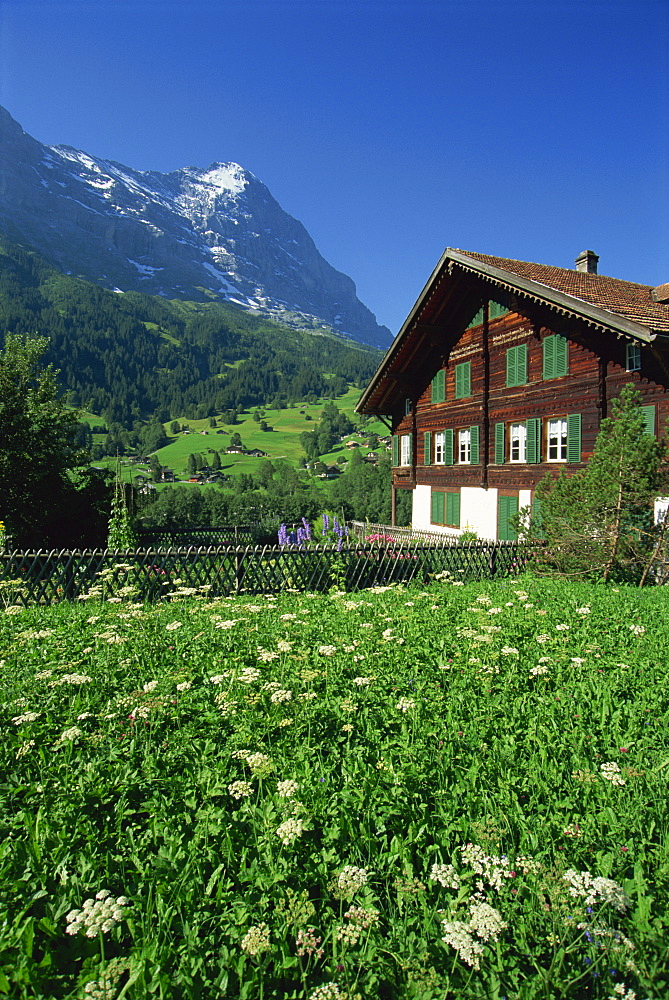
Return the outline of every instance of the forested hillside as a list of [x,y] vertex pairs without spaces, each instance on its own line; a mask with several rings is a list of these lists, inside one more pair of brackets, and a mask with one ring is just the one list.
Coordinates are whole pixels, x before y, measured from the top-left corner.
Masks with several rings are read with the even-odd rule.
[[57,271],[36,253],[2,240],[0,244],[0,332],[36,332],[51,339],[47,359],[61,370],[61,381],[71,403],[100,415],[106,422],[130,427],[152,417],[164,421],[175,415],[199,419],[228,410],[256,405],[282,405],[310,397],[337,396],[350,384],[363,385],[377,366],[381,353],[341,338],[287,329],[226,304],[167,300],[134,292],[117,294]]

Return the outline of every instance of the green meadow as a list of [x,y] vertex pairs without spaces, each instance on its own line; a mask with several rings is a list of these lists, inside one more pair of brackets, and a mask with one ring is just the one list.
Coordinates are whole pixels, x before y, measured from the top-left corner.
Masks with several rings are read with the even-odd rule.
[[179,586],[157,605],[135,604],[130,591],[110,600],[23,609],[5,585],[0,621],[2,727],[0,995],[28,1000],[104,998],[347,1000],[661,1000],[669,994],[669,695],[666,591],[569,584],[527,578],[463,585],[436,580],[425,588],[386,587],[358,593],[247,595],[217,600]]
[[[258,422],[253,419],[254,409],[243,411],[234,425],[226,424],[220,415],[216,417],[217,427],[209,427],[209,418],[199,420],[175,417],[179,424],[188,428],[190,433],[171,434],[171,420],[164,423],[165,431],[170,439],[168,444],[155,453],[163,466],[171,469],[180,480],[187,476],[189,454],[199,452],[205,460],[211,449],[226,451],[234,433],[239,433],[244,446],[249,450],[257,448],[266,452],[270,459],[285,460],[296,467],[305,456],[300,442],[300,433],[316,429],[326,399],[311,403],[304,403],[280,410],[259,408],[270,430],[262,432]],[[263,460],[259,457],[221,454],[221,470],[224,474],[257,473]],[[359,442],[361,454],[367,454],[370,450],[365,443],[370,434],[387,435],[389,430],[380,420],[368,421],[349,437]],[[359,421],[354,408],[360,396],[360,390],[352,388],[345,394],[334,400],[336,406],[354,422]],[[349,451],[342,444],[321,458],[326,464],[335,464],[343,454],[348,459]],[[121,462],[123,478],[130,480],[137,472],[138,468],[122,458]],[[102,418],[86,412],[81,418],[93,425],[103,423]],[[115,459],[109,457],[95,462],[97,466],[115,467]]]

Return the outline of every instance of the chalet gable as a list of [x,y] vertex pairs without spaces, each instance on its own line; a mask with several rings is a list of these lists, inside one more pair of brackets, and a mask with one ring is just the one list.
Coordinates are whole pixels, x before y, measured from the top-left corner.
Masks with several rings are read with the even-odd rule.
[[596,256],[589,250],[582,257],[586,262],[584,270],[561,268],[447,248],[357,406],[358,413],[395,414],[409,401],[417,400],[441,364],[456,365],[478,350],[462,336],[472,326],[497,319],[509,311],[517,315],[514,328],[497,334],[499,346],[504,341],[510,346],[520,337],[540,328],[560,329],[564,335],[581,341],[589,334],[609,336],[646,346],[669,337],[669,305],[665,286],[651,287],[596,274]]

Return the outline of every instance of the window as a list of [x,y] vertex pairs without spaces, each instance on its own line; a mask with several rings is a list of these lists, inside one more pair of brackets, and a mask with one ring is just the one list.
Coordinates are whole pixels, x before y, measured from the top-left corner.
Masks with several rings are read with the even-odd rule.
[[400,438],[400,466],[408,466],[412,464],[412,435],[402,435]]
[[544,338],[543,345],[543,379],[551,379],[568,374],[568,342],[566,338],[560,335],[552,335]]
[[551,462],[567,460],[567,420],[564,418],[548,419],[547,436],[547,460]]
[[445,401],[445,370],[441,369],[434,377],[431,384],[431,403],[440,403]]
[[456,527],[460,527],[460,494],[456,492],[447,492],[432,490],[431,497],[431,523]]
[[506,350],[506,386],[511,387],[523,385],[527,383],[527,344],[521,344]]
[[510,462],[514,463],[522,463],[526,462],[527,429],[525,423],[517,423],[511,425],[510,432]]
[[641,369],[641,352],[640,345],[635,343],[626,344],[626,371],[637,371]]
[[564,418],[552,418],[547,421],[547,462],[560,462],[564,461],[572,463],[581,463],[581,414],[571,414]]
[[465,398],[471,395],[471,362],[468,361],[455,365],[455,399]]
[[410,398],[406,398],[404,404],[404,415],[406,416],[411,414],[412,404]]
[[442,431],[435,434],[434,451],[434,460],[435,464],[445,464],[445,432]]
[[458,432],[458,460],[460,464],[471,464],[471,434],[470,429],[463,429]]

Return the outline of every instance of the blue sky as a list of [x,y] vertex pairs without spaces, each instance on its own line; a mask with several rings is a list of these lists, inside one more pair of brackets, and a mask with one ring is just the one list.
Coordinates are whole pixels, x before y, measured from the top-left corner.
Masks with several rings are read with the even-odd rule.
[[669,8],[667,0],[461,0],[0,0],[0,101],[29,134],[46,143],[64,143],[137,168],[167,171],[183,166],[234,160],[261,178],[284,209],[304,223],[325,258],[355,280],[361,300],[396,334],[446,246],[568,267],[583,248],[600,253],[600,272],[652,285],[669,280]]

